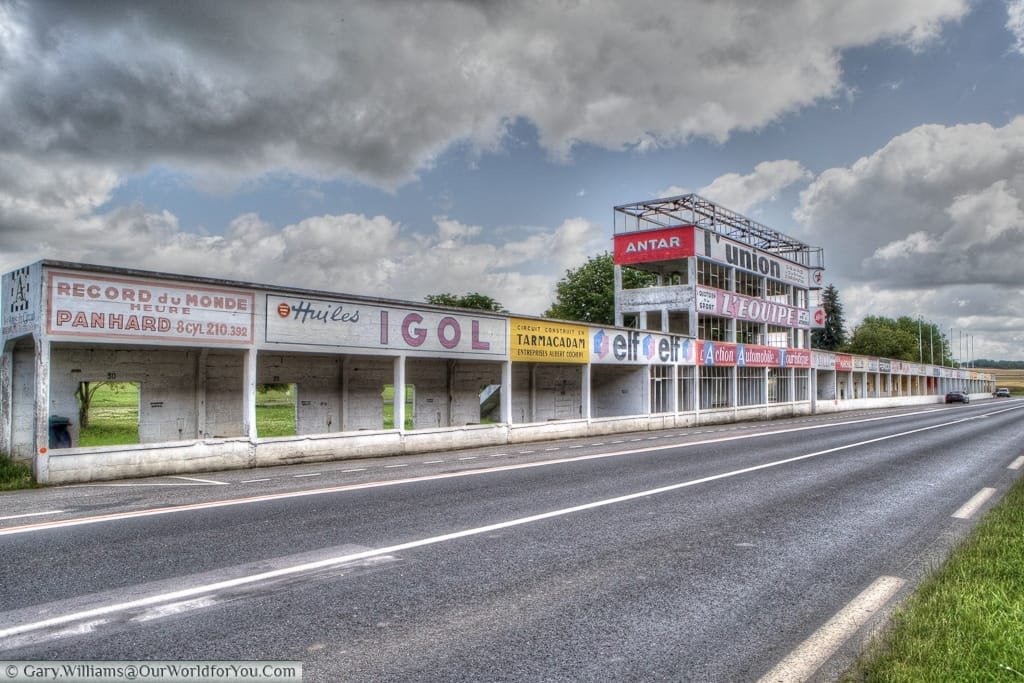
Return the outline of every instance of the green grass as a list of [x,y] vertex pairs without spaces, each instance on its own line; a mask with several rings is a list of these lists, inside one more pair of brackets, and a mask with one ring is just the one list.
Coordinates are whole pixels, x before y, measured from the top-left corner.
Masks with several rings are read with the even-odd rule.
[[889,632],[867,652],[848,677],[849,681],[891,682],[946,681],[1024,681],[1024,479],[1019,479],[1001,502],[984,517],[968,538],[933,576],[925,580],[916,593],[896,612]]
[[138,425],[138,408],[139,392],[138,385],[133,383],[105,383],[96,390],[91,403],[88,428],[80,432],[78,445],[82,447],[134,444],[139,442]]
[[296,423],[296,400],[294,385],[288,385],[287,387],[275,386],[264,391],[258,392],[256,398],[256,416],[257,434],[259,438],[284,436],[294,436],[297,430]]
[[0,454],[0,491],[34,488],[36,485],[32,479],[31,467],[26,463],[15,461],[4,455]]
[[[383,407],[383,429],[394,429],[394,385],[385,385],[382,393]],[[414,425],[414,387],[407,384],[406,389],[405,422],[405,430],[412,430]]]

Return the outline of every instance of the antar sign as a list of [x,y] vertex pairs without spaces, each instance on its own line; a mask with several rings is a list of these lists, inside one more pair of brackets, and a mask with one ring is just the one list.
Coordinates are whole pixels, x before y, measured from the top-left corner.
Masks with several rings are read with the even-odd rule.
[[680,259],[694,255],[694,230],[692,226],[684,226],[659,230],[617,234],[614,239],[614,262],[619,265]]

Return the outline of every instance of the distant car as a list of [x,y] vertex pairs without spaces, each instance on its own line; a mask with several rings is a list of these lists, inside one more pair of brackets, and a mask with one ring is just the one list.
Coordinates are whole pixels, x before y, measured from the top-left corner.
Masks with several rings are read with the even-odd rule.
[[955,403],[957,402],[967,404],[970,400],[968,394],[962,391],[950,391],[945,396],[945,403]]
[[997,389],[995,393],[995,397],[1004,397],[1008,398],[1011,396],[1009,388],[1002,387]]

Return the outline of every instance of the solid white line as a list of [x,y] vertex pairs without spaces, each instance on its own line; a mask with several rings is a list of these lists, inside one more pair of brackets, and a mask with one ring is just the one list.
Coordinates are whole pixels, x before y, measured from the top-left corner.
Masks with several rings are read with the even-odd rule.
[[882,576],[875,581],[759,680],[759,683],[800,682],[805,681],[851,636],[897,593],[906,581],[897,577]]
[[969,519],[978,511],[990,497],[996,493],[996,489],[987,487],[982,489],[956,511],[951,517],[962,519]]
[[1008,469],[1016,470],[1021,468],[1024,464],[1024,456],[1018,456],[1008,467]]
[[225,482],[211,480],[191,477],[183,476],[178,476],[172,475],[168,478],[172,478],[195,482],[211,484],[216,485],[229,485],[229,483]]
[[64,510],[55,510],[53,511],[38,512],[30,513],[26,513],[14,515],[0,517],[0,521],[47,515],[59,514],[64,512]]
[[[9,535],[53,528],[58,528],[140,517],[261,502],[371,488],[409,484],[440,479],[482,475],[499,472],[639,454],[674,449],[694,448],[706,445],[810,430],[840,425],[888,419],[888,417],[870,418],[843,423],[835,423],[723,437],[715,437],[679,444],[671,444],[552,459],[539,462],[520,463],[385,481],[369,482],[306,490],[267,494],[248,497],[147,509],[51,522],[45,522],[0,529],[0,536]],[[962,418],[951,421],[845,445],[813,453],[772,462],[700,480],[697,483],[772,467],[826,454],[962,423],[972,418]],[[406,465],[391,465],[386,467],[403,467]],[[519,454],[533,453],[527,450]]]

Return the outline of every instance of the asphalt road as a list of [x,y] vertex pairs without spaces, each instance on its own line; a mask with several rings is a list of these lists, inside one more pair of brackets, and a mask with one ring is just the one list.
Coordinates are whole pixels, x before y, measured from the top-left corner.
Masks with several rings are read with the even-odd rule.
[[[394,458],[232,472],[0,494],[0,659],[301,660],[307,681],[463,681],[758,680],[818,631],[833,631],[834,615],[883,576],[895,587],[834,645],[806,644],[802,654],[817,679],[830,679],[847,666],[873,628],[1018,476],[1024,447],[1024,402],[1007,400],[641,434]],[[965,503],[985,489],[994,490],[979,511],[961,511]]]

